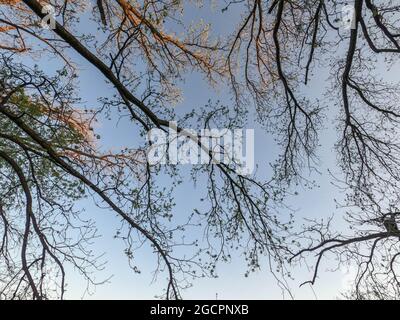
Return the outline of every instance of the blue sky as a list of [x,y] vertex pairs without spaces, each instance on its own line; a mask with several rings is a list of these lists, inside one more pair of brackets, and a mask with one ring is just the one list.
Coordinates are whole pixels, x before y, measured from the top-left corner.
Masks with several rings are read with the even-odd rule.
[[[97,275],[98,281],[113,276],[107,283],[92,289],[91,295],[85,295],[84,298],[107,299],[150,299],[161,292],[164,282],[152,282],[152,273],[155,264],[154,255],[147,249],[135,253],[135,258],[142,272],[139,276],[128,267],[126,256],[123,251],[125,247],[121,241],[113,238],[119,223],[114,214],[104,209],[100,209],[93,205],[91,201],[83,201],[78,205],[84,208],[88,216],[95,218],[101,237],[94,242],[93,249],[99,253],[106,252],[103,258],[107,263],[104,270]],[[219,299],[282,299],[281,291],[268,271],[264,268],[248,277],[243,277],[247,267],[240,255],[234,255],[232,261],[226,264],[221,263],[217,268],[219,278],[194,280],[193,287],[183,292],[183,297],[189,299],[215,299],[217,294]],[[311,178],[316,179],[320,187],[311,190],[303,189],[297,190],[299,194],[287,200],[287,203],[296,209],[296,220],[301,221],[302,217],[314,218],[319,217],[327,217],[335,211],[334,198],[342,197],[332,185],[326,168],[335,168],[335,157],[333,146],[337,138],[335,129],[328,120],[325,129],[321,131],[319,153],[321,165],[319,169],[322,175],[314,174]],[[210,88],[198,74],[190,74],[181,85],[183,89],[183,102],[176,107],[177,113],[189,111],[193,108],[205,105],[209,99],[215,101],[219,100],[227,104],[231,103],[228,92],[222,83],[218,91]],[[311,277],[306,266],[299,266],[295,271],[296,282],[290,283],[296,298],[312,299],[335,298],[342,287],[343,274],[339,272],[333,273],[321,272],[321,278],[314,287],[314,291],[308,286],[298,288],[299,284]],[[80,68],[79,91],[88,106],[98,106],[98,97],[111,95],[116,92],[104,79],[100,73],[79,57],[73,55]],[[247,127],[255,129],[255,160],[259,167],[258,176],[269,179],[271,174],[267,165],[277,157],[277,149],[271,137],[253,123],[249,123]],[[240,12],[229,10],[225,15],[225,19],[221,19],[220,8],[212,14],[207,6],[202,9],[189,8],[189,13],[185,17],[188,21],[206,17],[213,25],[213,34],[225,34],[232,31],[234,20]],[[106,148],[135,144],[135,136],[130,136],[128,124],[120,123],[117,129],[110,130],[111,126],[105,123],[100,123],[97,129],[102,136],[101,145]],[[177,206],[175,210],[176,215],[190,211],[199,203],[201,186],[196,190],[190,181],[186,182],[176,189],[175,196]],[[66,298],[77,299],[82,297],[86,284],[70,269]],[[321,72],[310,84],[310,91],[305,93],[310,97],[320,96],[323,92],[327,73]],[[160,177],[159,183],[168,185],[170,181]],[[51,61],[46,61],[46,69],[50,70],[53,66]],[[328,109],[326,114],[334,118],[334,112]],[[81,17],[84,26],[87,17]],[[39,62],[44,67],[44,61]]]

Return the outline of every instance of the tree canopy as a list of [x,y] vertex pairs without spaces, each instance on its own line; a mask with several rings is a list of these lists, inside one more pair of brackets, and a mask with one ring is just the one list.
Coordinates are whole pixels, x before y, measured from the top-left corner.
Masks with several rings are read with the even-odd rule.
[[[115,237],[123,240],[134,271],[140,272],[134,262],[135,250],[144,244],[149,245],[157,257],[156,273],[167,277],[164,298],[178,298],[195,277],[215,276],[216,263],[229,260],[234,249],[243,252],[250,272],[264,263],[284,290],[290,293],[291,268],[305,261],[313,261],[314,267],[309,283],[315,284],[326,256],[334,256],[338,267],[355,262],[358,272],[347,298],[399,298],[398,260],[399,230],[386,227],[389,216],[393,226],[399,218],[400,146],[398,141],[399,83],[390,72],[398,67],[400,48],[399,6],[392,0],[356,0],[352,2],[337,0],[267,0],[227,1],[216,6],[222,20],[232,9],[240,12],[229,35],[220,35],[212,22],[197,21],[186,23],[188,2],[176,0],[119,0],[75,1],[1,0],[0,5],[0,82],[1,90],[0,113],[0,257],[0,298],[63,298],[65,289],[65,266],[72,263],[88,281],[100,265],[90,250],[90,241],[96,238],[95,221],[85,221],[75,203],[86,197],[116,214],[123,224]],[[196,129],[219,127],[236,130],[256,121],[274,138],[281,152],[272,166],[273,176],[266,181],[255,174],[243,175],[235,171],[235,164],[213,163],[192,167],[190,174],[194,181],[206,181],[204,205],[190,213],[176,212],[172,191],[180,182],[180,167],[173,164],[152,167],[146,162],[147,134],[153,128],[168,130],[170,121],[178,121],[177,132],[186,126]],[[320,132],[332,123],[336,130],[337,142],[334,147],[340,172],[331,179],[346,196],[340,206],[346,208],[345,220],[350,230],[337,230],[327,212],[321,212],[321,220],[298,221],[284,203],[286,196],[301,186],[314,187],[307,177],[318,165]],[[215,102],[178,116],[172,107],[182,99],[181,80],[191,73],[201,74],[211,87],[225,82],[232,101],[228,106]],[[99,145],[103,138],[96,133],[95,123],[111,115],[119,119],[128,119],[138,147],[105,152]],[[109,85],[110,96],[98,92],[98,107],[85,106],[78,91],[81,63],[97,70]],[[50,72],[42,62],[32,67],[32,61],[44,56],[56,59],[58,71]],[[326,95],[317,97],[306,93],[315,90],[324,73],[328,73]],[[203,228],[206,240],[181,237],[192,226]],[[161,185],[156,178],[162,175],[169,176],[169,185]],[[343,20],[344,10],[350,6],[352,21]],[[200,1],[192,1],[196,5],[205,5]]]

